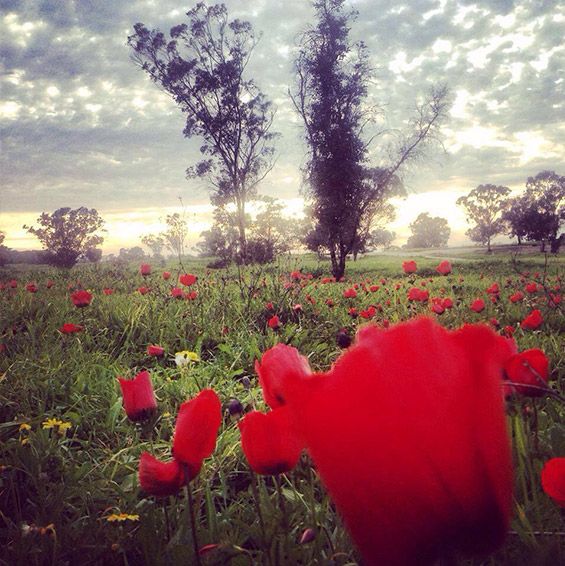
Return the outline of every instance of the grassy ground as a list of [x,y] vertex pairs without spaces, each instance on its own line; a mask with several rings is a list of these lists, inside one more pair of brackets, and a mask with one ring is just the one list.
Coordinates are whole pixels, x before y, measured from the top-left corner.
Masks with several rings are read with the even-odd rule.
[[[349,309],[376,306],[375,322],[392,324],[422,313],[434,316],[446,327],[455,328],[466,322],[491,322],[495,317],[501,328],[513,325],[519,349],[542,348],[550,360],[552,387],[564,394],[564,327],[561,306],[551,307],[547,301],[549,291],[555,294],[563,276],[563,260],[533,253],[484,255],[483,251],[448,250],[438,259],[451,258],[454,273],[444,278],[436,273],[437,255],[415,252],[419,273],[409,278],[400,269],[406,253],[363,257],[348,265],[348,282],[320,285],[320,278],[328,275],[328,264],[310,256],[287,259],[261,268],[208,271],[203,260],[185,262],[183,269],[169,264],[175,283],[180,271],[198,274],[195,300],[174,300],[170,295],[171,284],[161,278],[162,267],[153,266],[153,274],[143,279],[136,266],[86,265],[64,272],[42,267],[10,266],[0,271],[0,281],[18,280],[17,288],[0,290],[0,509],[0,557],[4,564],[170,564],[195,562],[183,494],[160,501],[144,495],[138,487],[137,468],[140,453],[145,450],[167,458],[178,406],[202,387],[214,387],[225,406],[234,397],[246,408],[265,409],[253,362],[278,341],[296,346],[317,370],[326,370],[341,352],[334,337],[342,327],[351,335],[367,320],[349,315]],[[260,477],[257,484],[267,533],[261,532],[249,468],[241,452],[236,419],[226,411],[215,451],[193,484],[200,545],[220,544],[201,558],[210,564],[347,564],[359,559],[330,502],[304,455],[298,467],[281,479],[285,515],[284,519],[274,480]],[[515,518],[506,545],[494,556],[476,564],[556,564],[565,559],[563,514],[540,488],[539,473],[546,459],[565,455],[564,407],[555,398],[523,399],[508,404],[516,467]],[[151,427],[133,425],[125,416],[116,376],[132,376],[143,368],[150,369],[160,407]],[[451,296],[455,307],[440,315],[431,314],[429,305],[406,301],[407,289],[424,281],[432,296]],[[533,308],[540,308],[545,321],[538,331],[524,331],[516,327]],[[90,290],[95,297],[90,307],[75,309],[68,296],[77,286]],[[178,369],[173,354],[184,349],[199,353],[200,361]],[[360,291],[356,300],[343,298],[343,291],[354,283],[379,285],[377,292]],[[533,280],[539,290],[514,305],[508,297]],[[299,268],[315,277],[301,285],[285,285],[291,271]],[[163,361],[147,356],[147,344],[163,345],[167,354]],[[64,336],[58,329],[67,321],[84,326],[83,332]],[[491,303],[485,290],[495,281],[500,285],[500,301]],[[311,543],[297,544],[305,528],[316,528],[317,535]],[[468,309],[470,302],[484,297],[487,309],[477,314]],[[283,323],[280,330],[272,331],[266,322],[275,312]],[[36,294],[24,289],[29,281],[37,282]],[[132,516],[121,521],[107,520],[120,513]],[[68,424],[49,428],[49,418]],[[143,284],[151,289],[145,296],[136,291]],[[103,288],[111,288],[114,294],[104,295]],[[292,309],[299,302],[303,312]]]

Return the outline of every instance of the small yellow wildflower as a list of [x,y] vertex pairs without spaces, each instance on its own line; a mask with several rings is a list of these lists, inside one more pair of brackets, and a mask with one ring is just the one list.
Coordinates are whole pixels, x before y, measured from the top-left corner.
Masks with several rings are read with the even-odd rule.
[[105,518],[107,522],[114,522],[135,521],[139,521],[139,516],[138,514],[134,514],[120,513],[118,514],[114,513]]
[[27,423],[22,423],[21,425],[20,423],[19,430],[20,432],[25,431],[27,431],[31,429],[33,427]]
[[180,351],[175,354],[175,362],[178,367],[182,367],[187,365],[192,362],[200,361],[197,353],[190,351],[186,350],[184,351]]
[[63,422],[55,418],[51,418],[49,419],[48,419],[42,423],[42,428],[45,429],[52,429],[59,426]]
[[171,413],[167,411],[162,414],[163,419],[164,418],[166,418],[171,417]]
[[65,435],[67,430],[70,428],[71,428],[72,424],[69,422],[63,422],[59,425],[58,432],[61,435]]
[[25,437],[24,438],[20,438],[20,442],[22,446],[28,444],[29,440],[29,438]]

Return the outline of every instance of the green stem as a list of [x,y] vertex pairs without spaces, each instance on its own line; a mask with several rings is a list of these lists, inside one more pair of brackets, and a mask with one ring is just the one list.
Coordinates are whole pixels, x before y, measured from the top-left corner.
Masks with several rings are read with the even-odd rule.
[[187,479],[186,487],[188,508],[190,523],[194,553],[194,563],[197,566],[201,566],[201,562],[200,558],[198,541],[197,537],[196,522],[195,518],[193,497],[189,479],[190,477],[188,467],[185,463],[183,465],[185,476]]

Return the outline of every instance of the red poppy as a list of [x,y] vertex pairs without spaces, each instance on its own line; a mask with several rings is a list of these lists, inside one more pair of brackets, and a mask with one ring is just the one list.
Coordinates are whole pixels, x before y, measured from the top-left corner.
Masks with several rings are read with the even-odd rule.
[[553,458],[546,462],[541,473],[541,481],[544,492],[554,500],[556,504],[565,509],[565,458],[561,457],[562,458]]
[[288,407],[280,407],[266,414],[256,411],[249,412],[238,424],[241,434],[242,448],[250,466],[255,473],[265,475],[275,475],[289,471],[296,466],[303,446],[300,442],[296,433],[293,429]]
[[13,279],[9,281],[8,284],[10,288],[17,288],[17,280]]
[[78,308],[83,308],[89,306],[92,300],[92,294],[85,290],[77,290],[71,294],[71,299],[74,305]]
[[327,298],[325,302],[327,306],[331,308],[331,307],[335,306],[335,305],[334,301],[330,298]]
[[303,309],[301,304],[298,303],[293,305],[292,309],[295,313],[299,313],[303,312]]
[[80,325],[76,325],[72,323],[64,323],[59,329],[60,332],[64,334],[70,334],[79,332],[83,330],[83,327]]
[[47,289],[51,289],[54,285],[54,282],[52,280],[48,280],[46,283],[46,287]]
[[104,288],[103,291],[104,295],[108,296],[113,294],[113,289],[109,288]]
[[412,287],[414,288],[409,289],[407,296],[409,301],[423,302],[427,301],[429,297],[429,293],[427,290],[423,290],[417,287]]
[[485,303],[483,299],[478,298],[470,305],[470,309],[477,313],[479,313],[483,311],[485,307]]
[[149,293],[151,289],[145,286],[142,286],[138,288],[138,292],[142,295],[145,295]]
[[512,337],[515,331],[515,329],[513,326],[509,325],[508,325],[504,327],[504,334],[508,337]]
[[[139,465],[139,483],[143,490],[150,495],[158,497],[164,497],[178,493],[186,483],[185,473],[182,466],[178,461],[174,459],[168,462],[162,462],[147,452],[141,454]],[[195,477],[199,471],[199,470],[192,470],[193,476],[188,479],[189,481]]]
[[135,422],[144,420],[157,409],[157,404],[149,372],[143,371],[136,375],[134,379],[129,380],[118,377],[123,397],[123,405],[129,419]]
[[151,273],[151,266],[148,264],[141,264],[140,269],[140,274],[145,277],[150,275]]
[[409,260],[411,261],[404,261],[402,264],[402,268],[404,272],[404,273],[408,274],[415,273],[417,270],[417,265],[415,261],[413,260]]
[[269,319],[267,323],[270,329],[277,330],[281,326],[279,318],[276,314]]
[[357,297],[357,293],[355,289],[353,288],[348,288],[350,289],[346,289],[343,293],[343,297],[346,298],[355,298]]
[[528,283],[525,287],[526,292],[530,294],[532,294],[536,293],[537,289],[537,284],[534,282],[530,282],[532,283]]
[[163,347],[156,345],[148,345],[147,349],[147,353],[149,356],[156,357],[161,357],[164,355],[165,351]]
[[354,307],[352,307],[348,309],[348,313],[352,318],[356,318],[358,315],[357,309]]
[[451,298],[447,297],[443,299],[442,306],[446,309],[451,309],[453,306],[453,301]]
[[515,392],[524,395],[535,397],[543,396],[547,388],[547,384],[549,376],[549,362],[543,351],[536,349],[530,349],[517,354],[513,356],[505,363],[504,368],[506,378],[512,383],[507,385],[506,390],[511,393]]
[[510,302],[514,303],[522,301],[524,299],[524,295],[522,292],[518,291],[517,291],[509,297]]
[[369,288],[370,292],[377,292],[380,288],[380,286],[376,285],[371,285]]
[[321,284],[326,284],[330,283],[335,282],[335,278],[331,277],[325,277],[321,279]]
[[293,280],[299,280],[303,277],[301,272],[299,271],[292,271],[290,275],[290,278]]
[[177,287],[173,287],[170,293],[173,298],[182,299],[183,297],[183,291],[181,288]]
[[184,274],[179,277],[179,282],[183,285],[188,286],[192,286],[197,281],[197,277],[195,275],[191,274]]
[[171,276],[171,273],[167,271],[164,271],[162,274],[162,278],[165,280],[169,280]]
[[274,310],[274,306],[272,302],[268,302],[266,303],[265,304],[265,309],[268,310]]
[[195,300],[198,296],[198,292],[196,291],[190,291],[184,295],[187,300]]
[[524,318],[520,325],[522,329],[527,330],[534,330],[540,327],[543,322],[543,318],[540,310],[536,309],[531,311],[531,312],[528,316]]
[[26,284],[26,286],[25,287],[28,292],[32,293],[36,293],[38,289],[36,284],[33,282]]
[[255,367],[263,393],[264,400],[272,410],[285,404],[286,400],[283,392],[294,389],[294,384],[312,375],[307,359],[298,352],[298,350],[285,344],[279,343],[264,353],[260,361],[255,361]]
[[436,268],[436,272],[444,276],[450,274],[452,270],[452,267],[449,261],[445,260],[443,260]]
[[556,294],[550,293],[548,303],[550,307],[555,307],[559,304],[560,304],[562,298],[560,294]]
[[486,292],[489,294],[494,295],[498,295],[500,291],[498,283],[494,282],[491,286],[486,289]]
[[[420,318],[382,330],[370,325],[359,332],[357,344],[345,351],[329,372],[306,379],[281,380],[281,396],[285,398],[319,473],[367,563],[374,564],[431,564],[444,552],[461,552],[469,555],[490,552],[500,544],[509,526],[513,487],[510,446],[500,386],[503,364],[516,351],[513,342],[498,335],[485,325],[467,325],[456,331],[449,331],[430,319]],[[276,370],[287,371],[284,364],[272,369],[263,363],[276,380]]]
[[222,421],[221,403],[216,393],[211,389],[204,389],[193,399],[185,402],[181,405],[176,422],[172,448],[174,457],[182,463],[200,466],[203,460],[211,455],[215,447],[217,434]]

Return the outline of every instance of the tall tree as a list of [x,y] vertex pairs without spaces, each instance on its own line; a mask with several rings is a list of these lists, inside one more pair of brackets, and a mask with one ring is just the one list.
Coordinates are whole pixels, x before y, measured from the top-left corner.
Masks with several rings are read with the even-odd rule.
[[505,227],[504,214],[509,205],[508,195],[510,194],[510,188],[503,186],[498,186],[491,184],[479,185],[467,195],[458,199],[456,203],[464,209],[470,222],[475,224],[465,232],[471,240],[487,246],[487,252],[491,252],[491,242],[494,237],[499,234],[504,233]]
[[40,224],[40,228],[30,227],[25,225],[22,227],[38,238],[48,253],[48,262],[56,266],[69,268],[76,264],[79,258],[86,256],[87,252],[102,244],[103,238],[96,233],[102,228],[104,222],[96,210],[83,207],[76,209],[65,207],[57,210],[51,214],[43,212],[36,221]]
[[184,216],[178,213],[175,213],[171,215],[167,215],[165,221],[167,228],[161,235],[166,245],[172,253],[176,255],[181,265],[182,265],[182,258],[185,253],[185,248],[188,237],[188,224]]
[[427,212],[419,215],[410,225],[412,235],[407,239],[406,248],[430,248],[446,246],[450,236],[451,230],[446,219],[441,217],[433,217]]
[[345,0],[315,0],[313,4],[317,18],[317,24],[307,29],[301,37],[299,53],[295,62],[297,85],[290,95],[296,109],[303,121],[309,156],[304,171],[307,196],[311,199],[315,223],[316,241],[321,236],[329,250],[334,277],[339,278],[344,275],[346,258],[359,244],[360,235],[371,224],[376,204],[390,195],[403,165],[420,155],[426,143],[436,138],[438,127],[447,107],[446,102],[447,90],[443,88],[433,91],[429,100],[420,105],[410,133],[402,141],[388,166],[376,169],[368,167],[368,141],[364,140],[363,129],[375,116],[375,109],[366,106],[367,87],[371,74],[366,46],[361,42],[352,44],[349,39],[349,23],[354,17],[354,12],[344,12]]
[[184,135],[188,138],[196,136],[203,140],[200,150],[205,159],[187,169],[187,177],[207,178],[213,187],[212,199],[215,204],[233,203],[236,208],[240,253],[245,259],[246,251],[246,203],[256,192],[258,185],[271,169],[274,162],[274,148],[271,143],[275,135],[270,131],[274,115],[271,104],[252,80],[244,77],[247,65],[258,40],[250,23],[236,19],[229,21],[226,7],[222,4],[208,7],[203,3],[199,3],[187,12],[188,22],[171,28],[169,40],[158,30],[149,30],[140,22],[134,26],[135,33],[127,39],[133,51],[133,61],[147,72],[153,81],[172,97],[186,116]]

